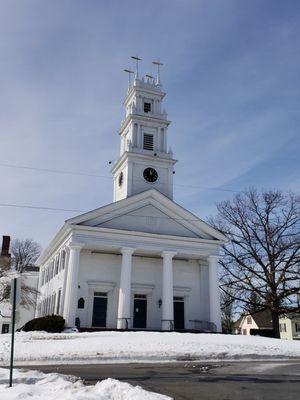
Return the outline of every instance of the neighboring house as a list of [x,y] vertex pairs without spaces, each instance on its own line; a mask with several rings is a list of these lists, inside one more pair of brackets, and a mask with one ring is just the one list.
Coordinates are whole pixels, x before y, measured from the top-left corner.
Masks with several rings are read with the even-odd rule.
[[[0,333],[6,333],[11,332],[11,309],[10,300],[0,302]],[[34,318],[35,314],[35,307],[26,305],[20,305],[17,307],[16,318],[16,322],[15,329],[21,328],[25,323]],[[39,268],[35,266],[28,266],[25,270],[21,275],[21,288],[25,285],[37,289],[38,285]],[[3,260],[6,264],[6,266],[10,264],[11,260],[9,250],[10,236],[3,236],[2,249],[0,261],[1,262],[0,266],[3,265]],[[32,294],[30,295],[33,305],[36,301],[36,295]]]
[[282,315],[279,320],[280,337],[283,339],[292,340],[300,340],[300,313],[290,313],[288,314]]
[[250,329],[273,330],[272,323],[272,319],[271,312],[267,310],[262,310],[264,311],[259,311],[252,314],[246,314],[241,316],[234,324],[234,334],[250,335]]
[[159,78],[155,81],[136,78],[129,87],[125,100],[126,115],[120,129],[120,156],[112,168],[114,184],[114,202],[108,205],[67,220],[37,261],[40,266],[39,294],[36,317],[54,313],[63,315],[69,328],[76,325],[85,328],[174,330],[195,329],[221,332],[220,303],[218,273],[219,250],[226,239],[224,235],[173,201],[173,179],[175,159],[167,143],[167,132],[170,122],[162,106],[164,95]]

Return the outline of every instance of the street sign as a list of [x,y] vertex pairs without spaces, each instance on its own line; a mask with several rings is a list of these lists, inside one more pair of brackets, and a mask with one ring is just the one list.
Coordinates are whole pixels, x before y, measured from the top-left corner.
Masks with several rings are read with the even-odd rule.
[[16,309],[17,305],[20,301],[21,295],[21,278],[16,276],[12,279],[11,284],[11,292],[10,301],[12,306],[11,327],[11,347],[10,366],[9,383],[9,387],[12,387],[13,373],[14,350],[14,341],[15,331],[16,313]]
[[16,281],[16,303],[14,304],[19,304],[21,300],[21,277],[17,277],[19,278],[13,279],[11,281],[10,300],[10,304],[13,305],[13,301],[14,287]]

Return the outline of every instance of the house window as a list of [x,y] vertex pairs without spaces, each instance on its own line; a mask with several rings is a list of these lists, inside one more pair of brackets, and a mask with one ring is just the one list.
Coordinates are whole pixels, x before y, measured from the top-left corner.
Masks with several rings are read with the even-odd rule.
[[151,103],[147,102],[144,102],[144,112],[146,113],[151,112]]
[[4,324],[6,323],[2,324],[2,328],[1,332],[2,334],[9,333],[9,324]]
[[143,149],[153,151],[154,147],[154,144],[153,135],[145,133],[143,137]]
[[252,318],[251,317],[247,317],[247,324],[251,324],[252,322]]
[[280,332],[286,332],[286,324],[285,323],[281,323],[280,325],[279,323],[279,328]]
[[300,333],[300,323],[295,323],[295,332]]
[[247,335],[247,329],[243,329],[243,335]]

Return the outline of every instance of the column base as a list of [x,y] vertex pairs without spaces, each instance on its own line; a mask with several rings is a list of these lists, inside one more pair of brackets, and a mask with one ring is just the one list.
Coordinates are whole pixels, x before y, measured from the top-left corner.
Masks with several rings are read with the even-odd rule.
[[118,318],[117,321],[117,329],[124,330],[128,330],[130,327],[130,318]]
[[162,320],[162,330],[165,331],[173,331],[174,329],[174,321],[172,320]]

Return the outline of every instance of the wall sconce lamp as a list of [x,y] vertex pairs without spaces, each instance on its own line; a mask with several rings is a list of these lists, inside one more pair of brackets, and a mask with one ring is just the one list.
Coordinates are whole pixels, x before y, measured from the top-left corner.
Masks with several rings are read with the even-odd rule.
[[161,308],[162,304],[162,299],[160,299],[159,298],[158,303],[159,308]]

